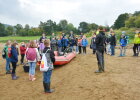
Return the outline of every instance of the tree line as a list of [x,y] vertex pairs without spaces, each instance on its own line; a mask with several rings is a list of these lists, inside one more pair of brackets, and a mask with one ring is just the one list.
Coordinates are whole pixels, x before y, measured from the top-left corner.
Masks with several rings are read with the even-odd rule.
[[69,32],[72,31],[76,34],[78,34],[82,32],[83,33],[88,33],[89,31],[96,30],[98,27],[98,25],[94,23],[80,22],[79,26],[78,28],[74,27],[75,26],[71,23],[70,23],[66,20],[59,20],[61,21],[57,24],[55,21],[49,20],[48,20],[45,22],[40,21],[40,23],[38,27],[31,27],[27,24],[24,26],[23,26],[20,24],[14,25],[16,26],[7,25],[0,23],[0,36],[16,36],[14,35],[23,36],[38,36],[42,34],[42,33],[46,33],[47,35],[51,35],[53,33],[58,33],[58,34],[63,32],[67,34],[71,33]]
[[[80,21],[79,25],[77,29],[73,24],[68,22],[68,21],[64,19],[65,20],[60,20],[60,22],[58,23],[54,22],[56,21],[48,20],[45,22],[40,21],[40,25],[39,23],[38,27],[32,27],[27,24],[24,26],[23,26],[20,24],[14,25],[16,26],[7,25],[0,23],[0,36],[12,36],[16,35],[21,36],[38,36],[42,34],[42,33],[46,33],[48,35],[52,35],[50,34],[54,33],[58,34],[63,32],[67,34],[69,34],[71,30],[72,31],[76,34],[84,33],[88,33],[97,30],[97,29],[99,25],[95,23],[81,22]],[[135,11],[134,14],[128,13],[120,14],[116,20],[115,20],[114,24],[110,27],[108,25],[104,26],[107,32],[110,28],[117,29],[119,29],[123,27],[130,28],[140,28],[140,11]]]

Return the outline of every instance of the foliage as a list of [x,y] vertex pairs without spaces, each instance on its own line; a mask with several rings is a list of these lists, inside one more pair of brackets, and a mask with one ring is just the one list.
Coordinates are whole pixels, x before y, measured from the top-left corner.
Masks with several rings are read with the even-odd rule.
[[129,14],[127,13],[119,15],[114,24],[114,29],[118,29],[122,27],[125,27],[125,21],[129,18]]

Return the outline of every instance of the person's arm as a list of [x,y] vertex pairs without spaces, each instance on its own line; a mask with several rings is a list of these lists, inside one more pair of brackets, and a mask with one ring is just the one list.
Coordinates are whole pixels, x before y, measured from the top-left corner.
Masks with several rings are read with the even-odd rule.
[[88,40],[86,40],[86,47],[88,44]]
[[55,56],[54,52],[50,50],[50,57],[53,64],[55,61]]
[[39,61],[41,58],[39,52],[37,48],[35,48],[36,50],[37,57],[37,61]]
[[99,39],[100,39],[98,34],[95,41],[96,44],[99,44]]

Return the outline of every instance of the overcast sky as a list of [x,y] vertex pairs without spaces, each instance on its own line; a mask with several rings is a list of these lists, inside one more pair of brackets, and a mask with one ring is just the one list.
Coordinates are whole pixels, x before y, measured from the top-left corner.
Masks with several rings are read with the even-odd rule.
[[85,21],[89,23],[96,23],[99,25],[104,25],[109,24],[107,25],[112,25],[116,19],[119,15],[126,12],[129,13],[134,13],[134,11],[139,11],[140,9],[140,0],[0,0],[0,22],[3,23],[13,25],[19,24],[18,23],[23,25],[28,24],[35,27],[39,25],[40,21],[47,21],[48,19],[52,19],[52,20],[57,22],[58,23],[61,19],[65,19],[68,20],[69,23],[73,23],[76,27],[78,26],[80,22]]

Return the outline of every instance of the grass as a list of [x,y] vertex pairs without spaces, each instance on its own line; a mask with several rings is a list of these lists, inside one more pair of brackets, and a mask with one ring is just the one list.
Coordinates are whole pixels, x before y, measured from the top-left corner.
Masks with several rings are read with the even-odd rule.
[[0,42],[4,43],[5,42],[9,40],[13,41],[16,40],[18,42],[28,42],[30,40],[36,40],[40,38],[42,36],[9,36],[5,37],[0,37]]

